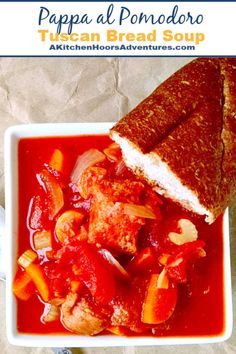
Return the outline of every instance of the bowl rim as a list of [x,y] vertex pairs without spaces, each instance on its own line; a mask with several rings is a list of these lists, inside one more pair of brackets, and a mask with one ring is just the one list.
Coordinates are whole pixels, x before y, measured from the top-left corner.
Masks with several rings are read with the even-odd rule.
[[224,293],[225,327],[222,333],[216,335],[159,337],[142,336],[126,337],[120,337],[113,335],[82,336],[71,334],[30,334],[18,333],[16,325],[16,303],[12,290],[12,283],[16,265],[16,242],[13,242],[16,238],[18,227],[18,205],[17,201],[18,189],[18,143],[21,138],[39,137],[91,135],[106,134],[110,128],[114,125],[114,122],[91,122],[89,123],[52,123],[30,124],[17,125],[9,127],[5,132],[4,141],[5,195],[6,217],[6,281],[6,325],[8,341],[12,344],[17,346],[44,347],[103,347],[126,346],[146,346],[186,344],[199,344],[223,342],[231,336],[233,327],[231,275],[230,252],[229,217],[228,209],[226,209],[223,219],[223,233],[224,237],[223,248],[223,273]]

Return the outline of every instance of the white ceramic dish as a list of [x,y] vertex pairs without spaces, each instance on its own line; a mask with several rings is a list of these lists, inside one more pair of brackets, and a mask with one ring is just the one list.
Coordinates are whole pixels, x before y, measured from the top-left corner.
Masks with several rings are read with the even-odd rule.
[[18,143],[21,138],[29,137],[52,136],[69,136],[89,134],[98,134],[107,133],[113,123],[71,123],[69,124],[46,124],[24,125],[10,127],[5,134],[5,184],[6,206],[6,241],[7,245],[6,264],[6,297],[7,301],[6,306],[6,317],[7,335],[10,343],[15,345],[22,346],[59,347],[98,347],[152,345],[194,344],[211,343],[223,341],[230,337],[232,330],[232,300],[231,281],[230,260],[229,237],[229,228],[228,211],[225,212],[223,223],[224,241],[224,269],[223,273],[224,277],[224,294],[225,330],[219,335],[214,336],[176,337],[147,337],[143,336],[137,337],[119,337],[111,335],[100,335],[93,337],[73,335],[74,334],[62,335],[50,335],[23,334],[18,332],[16,320],[16,302],[12,292],[12,282],[16,269],[16,265],[18,222],[18,203],[17,199],[18,193]]

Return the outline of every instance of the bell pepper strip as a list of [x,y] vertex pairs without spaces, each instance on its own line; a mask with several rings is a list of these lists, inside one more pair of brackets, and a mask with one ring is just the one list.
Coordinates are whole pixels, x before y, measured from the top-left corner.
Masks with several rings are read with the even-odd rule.
[[49,166],[53,169],[59,172],[61,172],[63,167],[63,163],[64,157],[62,153],[59,149],[55,149],[53,152],[53,153],[49,162]]
[[26,301],[35,293],[35,288],[31,278],[25,271],[23,272],[18,272],[15,277],[13,283],[13,292],[15,296],[21,300]]
[[146,292],[145,299],[143,304],[142,313],[141,319],[143,323],[150,324],[159,324],[164,322],[170,318],[174,311],[176,305],[177,299],[177,289],[174,283],[170,282],[165,271],[160,274],[152,274]]
[[43,301],[48,302],[49,298],[49,288],[46,280],[42,270],[39,264],[35,264],[33,263],[31,264],[25,268],[26,273],[28,274],[34,283],[39,293],[43,300]]
[[49,220],[53,220],[55,216],[56,216],[63,206],[64,205],[64,201],[63,192],[59,184],[56,179],[49,171],[45,170],[44,170],[37,174],[37,178],[40,184],[43,188],[47,195],[48,209],[48,214]]

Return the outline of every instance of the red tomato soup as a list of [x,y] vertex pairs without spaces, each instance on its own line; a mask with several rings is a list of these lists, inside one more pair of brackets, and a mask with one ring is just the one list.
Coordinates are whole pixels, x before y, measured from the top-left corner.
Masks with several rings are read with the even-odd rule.
[[222,333],[224,327],[222,215],[211,225],[207,225],[202,218],[193,214],[159,195],[144,181],[139,179],[125,166],[119,147],[105,135],[38,138],[21,139],[19,144],[19,212],[18,266],[13,285],[13,291],[17,299],[17,326],[20,333],[69,333],[91,335],[112,333],[118,335],[186,336],[213,335]]

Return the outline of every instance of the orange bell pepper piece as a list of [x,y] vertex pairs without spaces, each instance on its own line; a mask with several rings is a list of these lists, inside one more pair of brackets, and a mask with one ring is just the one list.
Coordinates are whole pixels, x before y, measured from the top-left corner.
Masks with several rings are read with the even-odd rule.
[[35,288],[31,278],[26,272],[18,272],[15,277],[13,282],[13,286],[12,288],[14,293],[16,297],[22,300],[27,301],[35,291]]
[[169,280],[164,269],[160,274],[152,274],[150,281],[148,285],[146,294],[143,306],[142,317],[142,322],[148,324],[159,324],[169,319],[173,313],[176,305],[177,299],[177,289],[175,285],[169,281]]
[[60,172],[62,171],[63,163],[64,158],[62,153],[59,149],[55,149],[51,157],[49,164],[49,166],[55,170],[59,171]]
[[37,264],[31,263],[25,270],[26,272],[30,277],[34,283],[40,295],[45,302],[48,302],[49,298],[49,288],[43,273],[41,268],[39,264]]
[[110,326],[106,328],[110,333],[120,336],[124,336],[125,335],[125,331],[123,327],[121,326]]

